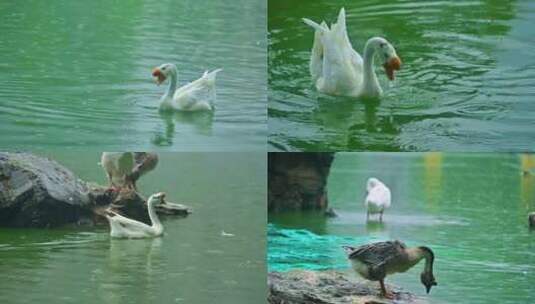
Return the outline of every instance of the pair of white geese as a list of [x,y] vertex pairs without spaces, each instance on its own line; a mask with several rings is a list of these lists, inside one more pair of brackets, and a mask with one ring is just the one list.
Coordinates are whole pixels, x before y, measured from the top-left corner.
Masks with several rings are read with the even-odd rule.
[[[352,48],[347,32],[345,11],[343,7],[339,13],[337,21],[329,28],[324,21],[320,24],[309,19],[303,18],[305,23],[315,29],[315,33],[309,68],[312,79],[318,91],[332,95],[369,98],[379,98],[383,92],[376,75],[374,68],[374,59],[376,55],[380,58],[388,78],[394,80],[394,71],[400,70],[401,62],[393,46],[385,38],[377,37],[370,38],[365,45],[363,57]],[[202,77],[190,83],[178,88],[178,72],[175,64],[167,63],[154,69],[152,75],[159,86],[169,78],[168,88],[160,100],[160,110],[191,111],[211,111],[215,110],[216,90],[215,83],[216,75],[222,69],[217,69],[211,72],[206,71]]]

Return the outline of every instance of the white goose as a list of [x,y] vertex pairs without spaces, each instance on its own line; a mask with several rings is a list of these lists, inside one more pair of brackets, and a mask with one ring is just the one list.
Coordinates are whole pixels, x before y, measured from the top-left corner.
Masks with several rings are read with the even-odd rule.
[[395,49],[386,39],[379,37],[370,38],[365,45],[364,52],[364,59],[353,49],[347,34],[345,12],[343,7],[339,13],[338,20],[329,28],[325,22],[318,24],[311,20],[303,18],[305,23],[315,29],[315,34],[310,63],[310,73],[318,91],[328,94],[355,97],[379,98],[383,93],[374,70],[374,55],[378,54],[389,79],[394,80],[394,70],[399,70],[402,62],[397,55]]
[[159,109],[165,111],[213,111],[215,106],[216,92],[215,80],[217,73],[223,69],[217,69],[211,72],[205,71],[202,77],[177,89],[178,81],[178,72],[176,66],[170,63],[166,63],[152,70],[152,75],[155,79],[158,85],[159,85],[169,78],[169,85],[167,90],[160,100]]
[[391,194],[390,190],[386,185],[376,178],[369,178],[367,182],[367,195],[365,199],[365,205],[367,209],[367,221],[369,218],[370,214],[380,214],[379,219],[381,222],[384,210],[391,206]]
[[144,238],[157,237],[162,235],[164,230],[155,210],[155,206],[164,203],[165,193],[161,192],[150,196],[147,202],[148,208],[148,212],[151,222],[150,226],[142,222],[127,218],[108,209],[105,215],[109,222],[111,231],[109,235],[113,238]]

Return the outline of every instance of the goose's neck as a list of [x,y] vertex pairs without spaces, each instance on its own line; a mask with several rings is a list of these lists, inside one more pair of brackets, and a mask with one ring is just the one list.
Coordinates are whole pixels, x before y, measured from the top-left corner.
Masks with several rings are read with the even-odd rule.
[[429,273],[433,273],[433,271],[434,255],[431,250],[426,247],[417,247],[416,250],[416,256],[418,260],[419,261],[423,259],[425,259],[424,273],[425,272]]
[[[363,61],[364,69],[363,84],[363,88],[366,93],[370,93],[375,92],[380,94],[381,90],[374,68],[374,57],[376,48],[375,47],[376,41],[375,43],[375,38],[370,38],[367,42],[364,49],[364,56]],[[373,93],[369,95],[374,95]]]
[[408,255],[407,260],[407,265],[409,269],[419,263],[422,259],[426,259],[425,260],[424,272],[428,272],[432,273],[433,271],[434,255],[431,250],[426,247],[417,247],[413,248],[409,248],[405,250]]
[[158,229],[162,227],[161,223],[157,215],[153,204],[151,203],[148,204],[148,209],[149,217],[151,221],[151,227]]
[[176,69],[174,69],[170,74],[170,76],[168,88],[165,94],[165,96],[169,96],[172,97],[176,91],[178,79],[177,75],[178,73]]

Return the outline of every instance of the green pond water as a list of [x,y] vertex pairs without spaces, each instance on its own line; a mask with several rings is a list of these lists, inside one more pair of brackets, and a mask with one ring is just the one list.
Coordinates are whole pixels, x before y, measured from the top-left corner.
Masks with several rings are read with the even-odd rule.
[[[336,154],[328,184],[330,204],[339,213],[337,218],[328,219],[316,212],[269,214],[268,239],[268,267],[270,271],[287,271],[293,269],[310,269],[314,270],[335,269],[353,273],[340,245],[349,244],[357,245],[382,240],[399,239],[411,246],[427,245],[435,251],[435,274],[438,284],[427,297],[418,278],[423,268],[423,262],[406,273],[389,276],[387,281],[428,299],[432,303],[533,303],[535,299],[535,231],[529,232],[527,213],[535,210],[535,177],[532,173],[524,176],[520,172],[534,170],[535,156],[507,154],[463,154],[415,153],[351,154]],[[385,212],[383,225],[374,220],[367,223],[364,205],[366,179],[376,177],[384,181],[392,191],[392,207]],[[361,279],[354,273],[354,280]]]
[[[269,150],[330,151],[506,151],[529,151],[534,148],[535,124],[532,114],[535,110],[535,37],[532,32],[535,18],[535,1],[507,0],[449,1],[374,0],[342,1],[270,0],[268,5],[269,59],[269,73],[268,78]],[[314,31],[300,20],[303,16],[318,21],[334,22],[342,5],[346,8],[348,33],[353,46],[361,55],[367,39],[374,36],[384,36],[394,45],[404,64],[394,83],[388,83],[381,67],[376,69],[386,94],[379,103],[340,97],[333,97],[318,93],[311,83],[308,66]]]
[[[264,151],[266,146],[266,77],[266,2],[262,0],[213,1],[209,0],[89,1],[66,1],[62,0],[42,1],[31,0],[27,1],[1,1],[0,6],[0,116],[0,146],[4,149],[25,149],[49,151],[55,147],[83,148],[89,145],[97,147],[101,150]],[[217,101],[215,115],[194,113],[159,114],[158,103],[167,86],[157,86],[151,76],[151,69],[165,62],[175,63],[179,71],[179,85],[199,78],[206,69],[224,68],[217,78]]]
[[[194,213],[186,218],[169,217],[163,220],[165,232],[163,238],[138,240],[110,240],[108,225],[95,228],[70,228],[42,230],[0,228],[0,303],[249,303],[261,303],[265,301],[266,289],[265,237],[266,233],[265,199],[266,195],[266,153],[162,153],[158,169],[140,179],[139,187],[141,192],[147,195],[157,191],[165,191],[170,202],[184,203],[193,207]],[[71,168],[84,180],[105,183],[104,174],[97,165],[99,154],[49,153],[63,164]],[[235,235],[233,237],[221,236],[221,230]]]

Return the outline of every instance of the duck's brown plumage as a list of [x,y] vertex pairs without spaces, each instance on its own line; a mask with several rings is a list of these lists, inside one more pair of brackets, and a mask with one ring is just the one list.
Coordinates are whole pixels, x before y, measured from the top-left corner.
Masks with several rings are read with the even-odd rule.
[[376,281],[384,279],[387,273],[389,273],[388,269],[391,268],[401,261],[406,260],[408,255],[405,251],[407,248],[405,244],[397,240],[395,241],[391,241],[381,242],[363,245],[359,247],[344,246],[348,254],[348,258],[351,260],[357,260],[368,266],[368,274],[365,278],[369,280]]
[[416,265],[424,258],[426,261],[424,271],[421,275],[421,281],[426,287],[428,293],[430,288],[436,284],[433,274],[434,255],[431,249],[424,247],[419,247],[409,248],[401,241],[395,240],[368,244],[357,247],[347,246],[343,247],[357,272],[366,279],[373,281],[379,281],[381,285],[381,290],[386,297],[388,294],[384,285],[384,280],[387,275],[400,272],[404,272]]

